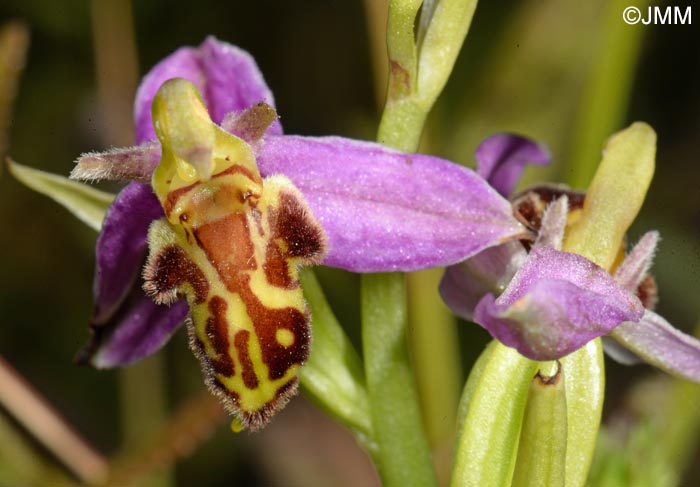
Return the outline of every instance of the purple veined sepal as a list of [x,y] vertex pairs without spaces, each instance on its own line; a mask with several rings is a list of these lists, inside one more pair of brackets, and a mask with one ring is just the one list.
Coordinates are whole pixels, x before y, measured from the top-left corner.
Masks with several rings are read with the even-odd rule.
[[128,365],[144,358],[160,350],[184,322],[188,315],[188,306],[184,301],[175,303],[169,306],[157,304],[141,290],[144,281],[140,276],[137,281],[130,289],[128,294],[117,311],[108,321],[97,324],[91,324],[93,335],[88,343],[77,355],[76,361],[81,364],[88,363],[97,368],[110,368]]
[[140,183],[132,183],[121,191],[108,211],[96,247],[96,269],[93,289],[95,305],[89,324],[93,334],[88,344],[78,354],[77,361],[104,368],[126,365],[145,357],[160,349],[182,323],[187,314],[187,306],[181,302],[169,307],[156,304],[143,293],[141,272],[148,252],[146,233],[152,221],[161,217],[162,210],[150,187]]
[[262,175],[284,173],[300,189],[328,235],[330,252],[323,264],[357,272],[410,271],[460,262],[482,250],[515,239],[527,236],[527,231],[512,215],[510,204],[472,171],[437,157],[420,154],[407,154],[392,150],[378,144],[335,137],[268,136],[256,157]]
[[547,147],[523,136],[507,133],[499,133],[486,138],[481,143],[476,150],[475,157],[477,164],[477,173],[501,194],[508,197],[515,187],[523,171],[528,164],[541,165],[547,165],[551,160],[551,155]]
[[650,310],[645,310],[644,316],[638,322],[627,322],[623,323],[612,331],[611,336],[627,353],[619,356],[613,354],[613,358],[623,363],[632,364],[643,361],[669,373],[692,381],[700,383],[700,340],[684,333],[675,328],[661,316]]

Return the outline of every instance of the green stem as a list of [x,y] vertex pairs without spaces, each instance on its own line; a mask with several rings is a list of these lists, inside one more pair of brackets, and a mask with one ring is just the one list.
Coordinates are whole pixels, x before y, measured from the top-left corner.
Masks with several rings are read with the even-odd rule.
[[[407,152],[415,152],[418,147],[423,125],[427,116],[427,110],[423,109],[421,105],[410,99],[402,99],[397,101],[387,102],[380,124],[378,134],[377,141],[385,145]],[[418,128],[416,135],[416,127]]]
[[391,274],[372,274],[363,276],[361,292],[362,304],[362,330],[366,377],[375,439],[379,447],[377,466],[385,487],[436,486],[437,482],[431,460],[429,447],[422,427],[414,381],[409,361],[406,345],[407,322],[406,317],[406,296],[405,275],[397,273]]
[[[571,146],[567,176],[568,183],[573,187],[586,188],[596,170],[601,147],[609,134],[619,130],[624,121],[625,112],[627,108],[644,33],[650,31],[644,25],[628,25],[621,18],[624,8],[631,3],[627,0],[613,0],[609,4],[604,17],[604,25],[596,46],[597,52],[597,61],[585,88]],[[634,4],[644,11],[651,1],[647,0]]]
[[[363,276],[361,286],[362,308],[362,329],[365,369],[374,436],[378,446],[377,467],[385,486],[432,486],[437,484],[418,404],[418,398],[407,350],[406,283],[404,274],[376,274]],[[420,2],[412,1],[396,1],[391,3],[389,14],[388,45],[390,61],[389,86],[386,105],[376,140],[386,145],[405,151],[416,151],[427,111],[405,98],[415,86],[415,58],[413,24]]]

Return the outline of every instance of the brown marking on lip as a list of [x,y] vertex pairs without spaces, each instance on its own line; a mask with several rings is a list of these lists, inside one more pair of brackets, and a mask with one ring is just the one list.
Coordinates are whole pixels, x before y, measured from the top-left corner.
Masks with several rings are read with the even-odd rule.
[[244,213],[233,213],[223,218],[200,226],[195,231],[195,235],[198,245],[206,252],[208,259],[218,271],[224,282],[234,282],[238,274],[246,270],[255,270],[257,266],[254,255],[254,249],[250,237],[248,223]]
[[201,183],[197,182],[190,185],[168,192],[166,199],[163,203],[164,213],[169,217],[174,207],[179,199],[191,190]]
[[[301,365],[308,359],[310,344],[309,315],[307,310],[290,306],[283,308],[267,308],[252,290],[250,271],[262,266],[268,284],[289,289],[297,289],[300,283],[290,275],[291,258],[316,263],[325,254],[325,236],[321,227],[311,215],[301,196],[292,190],[281,190],[279,197],[279,206],[264,213],[256,210],[251,197],[251,212],[235,212],[219,220],[197,226],[194,231],[196,243],[204,252],[228,291],[239,296],[254,327],[254,332],[240,329],[232,339],[241,369],[241,376],[246,387],[253,389],[259,386],[261,378],[257,377],[250,355],[250,340],[256,339],[260,347],[263,362],[268,368],[268,378],[274,381],[282,379],[292,366]],[[274,398],[257,411],[238,411],[246,425],[252,430],[262,427],[296,390],[298,379],[293,377],[279,385]],[[263,262],[256,262],[255,251],[250,232],[257,232],[262,235],[265,221],[270,230]],[[224,386],[210,377],[211,386],[233,410],[238,404],[238,396],[232,398]],[[284,347],[277,339],[277,332],[283,328],[294,336],[290,346]],[[204,357],[212,369],[220,367],[212,357]],[[212,346],[218,351],[224,349],[212,341]],[[209,336],[218,336],[207,331]]]
[[[292,307],[277,309],[272,309],[265,307],[250,289],[248,276],[244,276],[241,283],[240,294],[252,319],[256,334],[261,345],[263,362],[268,366],[270,379],[275,380],[283,377],[290,366],[294,364],[302,364],[307,360],[310,346],[309,319],[308,314]],[[288,329],[294,336],[294,343],[288,347],[283,346],[276,340],[276,331],[281,328]]]
[[[194,183],[178,189],[170,191],[167,195],[166,199],[163,203],[164,213],[169,217],[174,207],[181,198],[190,191],[202,183],[198,181]],[[263,183],[262,182],[260,175],[252,172],[244,166],[235,164],[225,170],[212,176],[212,179],[214,179],[233,174],[241,174],[253,182],[259,184]],[[243,202],[252,196],[252,194],[245,195],[238,190],[237,196],[240,201]],[[220,191],[224,189],[220,187]]]
[[241,330],[234,336],[234,345],[238,354],[238,358],[242,368],[242,376],[245,386],[249,389],[256,389],[259,385],[252,361],[249,354],[249,342],[250,332],[247,330]]
[[270,220],[273,231],[271,241],[279,237],[287,244],[287,250],[283,257],[295,257],[302,258],[308,263],[319,263],[326,251],[325,235],[320,225],[309,213],[307,208],[298,195],[290,191],[283,191],[280,195],[280,202],[279,209],[270,212]]
[[[241,174],[250,180],[254,182],[259,184],[262,182],[261,178],[259,174],[255,174],[245,167],[239,164],[234,164],[223,171],[212,176],[212,179],[234,174]],[[230,160],[229,156],[226,156],[226,160],[229,161]]]
[[238,393],[227,388],[215,375],[211,374],[206,376],[206,380],[207,384],[215,395],[221,399],[226,409],[232,414],[240,414],[239,405],[240,397]]
[[204,274],[181,247],[173,245],[164,248],[157,254],[150,258],[144,270],[144,289],[148,295],[152,296],[156,302],[170,303],[176,298],[176,292],[180,290],[181,286],[186,283],[190,284],[194,292],[194,304],[201,304],[206,300],[209,290],[209,284]]
[[211,362],[212,366],[216,372],[225,376],[230,377],[234,376],[235,372],[235,366],[230,356],[229,327],[226,316],[227,304],[225,300],[219,296],[213,296],[208,305],[211,316],[207,319],[205,332],[212,346],[217,354],[217,358],[212,358]]
[[280,248],[276,241],[271,239],[268,243],[266,248],[265,259],[263,267],[267,281],[273,286],[288,289],[298,287],[298,283],[291,278],[288,265]]
[[[244,271],[257,268],[253,257],[253,248],[249,238],[242,238],[241,235],[248,236],[248,226],[243,214],[233,214],[223,220],[218,221],[215,226],[204,225],[196,230],[198,242],[229,291],[240,296],[253,323],[262,351],[263,362],[268,366],[270,379],[282,378],[291,365],[304,363],[308,357],[310,341],[307,313],[292,307],[277,309],[266,308],[250,287],[250,276]],[[276,331],[280,328],[287,328],[295,335],[294,344],[286,349],[276,341]],[[304,232],[282,227],[289,234],[295,232],[299,235]],[[292,240],[289,245],[291,249],[298,248]],[[274,259],[280,260],[280,254],[275,254]],[[311,235],[315,235],[316,230],[312,230]],[[303,244],[300,248],[310,248]]]

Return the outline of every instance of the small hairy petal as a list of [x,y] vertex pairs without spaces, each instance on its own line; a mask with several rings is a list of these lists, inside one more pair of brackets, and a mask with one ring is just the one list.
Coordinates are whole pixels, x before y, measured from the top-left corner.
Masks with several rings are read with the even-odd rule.
[[230,112],[224,116],[221,126],[224,130],[244,140],[251,145],[259,143],[272,124],[278,119],[278,115],[273,107],[261,102],[241,112]]
[[479,303],[474,311],[475,321],[485,328],[496,338],[533,360],[551,360],[560,358],[578,349],[594,338],[607,334],[624,321],[637,321],[642,317],[644,310],[639,300],[634,296],[620,287],[606,271],[579,255],[557,251],[548,247],[538,247],[533,249],[527,261],[498,300],[488,294]]
[[161,146],[154,142],[148,142],[138,146],[111,149],[102,153],[92,152],[82,154],[76,161],[76,165],[70,174],[71,179],[87,181],[107,180],[116,181],[131,181],[150,182],[152,174],[159,161],[161,154]]
[[622,287],[631,292],[635,292],[651,267],[659,239],[659,233],[656,231],[649,231],[642,237],[632,250],[625,258],[615,272],[614,277]]
[[98,327],[108,322],[117,311],[131,288],[137,280],[147,255],[147,244],[146,237],[148,228],[152,221],[162,216],[162,210],[150,187],[140,183],[132,183],[121,191],[108,210],[96,247],[96,270],[94,286],[95,307],[91,321],[92,327]]
[[527,258],[527,253],[520,241],[512,241],[504,244],[486,249],[469,259],[447,268],[439,285],[439,291],[443,300],[455,314],[472,322],[474,309],[483,296],[490,293],[498,295],[504,290],[517,271],[523,264]]
[[700,344],[699,340],[676,329],[662,317],[652,311],[646,310],[642,319],[637,322],[627,322],[622,324],[611,333],[612,337],[643,360],[671,374],[696,382],[700,382]]
[[561,250],[568,213],[568,197],[563,195],[548,206],[543,215],[538,235],[535,244],[537,246],[547,246],[557,250]]
[[137,282],[117,312],[99,327],[93,327],[93,336],[90,341],[77,357],[78,363],[89,363],[98,368],[109,368],[127,365],[155,353],[164,345],[184,321],[189,311],[186,302],[179,302],[170,307],[156,304],[142,292],[141,287]]
[[551,161],[551,155],[546,146],[537,143],[526,137],[505,133],[499,133],[486,138],[478,147],[475,154],[475,158],[477,162],[477,173],[503,195],[508,196],[513,190],[527,164],[546,165]]
[[524,235],[526,229],[513,217],[510,204],[472,171],[436,157],[418,154],[404,154],[376,144],[335,137],[316,138],[291,136],[268,136],[256,158],[262,175],[284,173],[301,190],[328,235],[329,254],[324,264],[358,272],[404,271],[454,264],[467,258],[484,249]]
[[[143,79],[136,96],[134,111],[137,143],[155,139],[156,135],[151,120],[151,105],[156,92],[165,81],[172,78],[184,78],[195,84],[202,95],[213,121],[220,124],[227,112],[238,112],[262,102],[274,107],[274,99],[251,55],[238,47],[219,41],[213,37],[208,37],[198,48],[188,47],[180,48],[157,64]],[[272,134],[281,134],[281,125],[275,120],[268,131]]]

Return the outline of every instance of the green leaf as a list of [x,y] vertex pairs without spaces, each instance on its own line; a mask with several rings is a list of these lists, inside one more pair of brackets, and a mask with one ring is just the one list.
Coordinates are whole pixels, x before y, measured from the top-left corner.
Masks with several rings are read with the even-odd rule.
[[451,483],[452,487],[472,486],[477,487],[499,487],[510,484],[518,446],[518,442],[526,401],[531,380],[536,371],[538,363],[525,358],[515,350],[493,341],[478,360],[466,383],[459,413],[465,418],[458,441]]
[[96,231],[100,231],[102,223],[108,208],[116,196],[107,192],[101,191],[79,182],[73,181],[65,177],[49,173],[21,165],[7,158],[7,166],[9,171],[16,179],[32,189],[49,197],[66,208],[78,218]]
[[405,278],[404,274],[369,274],[362,277],[361,297],[362,301],[362,331],[366,378],[370,401],[373,428],[378,446],[377,467],[385,487],[428,487],[437,485],[429,448],[423,427],[414,380],[407,351],[406,295]]
[[307,395],[326,411],[353,431],[363,445],[371,451],[376,450],[372,430],[369,403],[361,360],[334,315],[313,272],[305,268],[300,275],[302,286],[312,314],[313,340],[311,354],[308,361],[301,369],[300,375],[302,387]]

